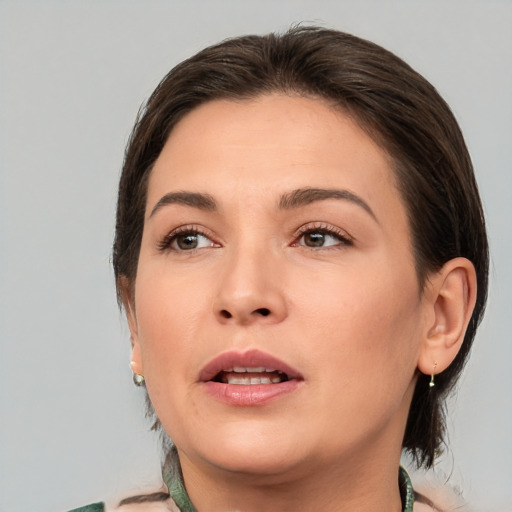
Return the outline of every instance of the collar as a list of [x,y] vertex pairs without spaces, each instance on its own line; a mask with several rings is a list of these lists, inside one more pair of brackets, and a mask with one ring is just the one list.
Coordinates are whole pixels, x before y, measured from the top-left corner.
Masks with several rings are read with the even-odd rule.
[[403,512],[413,512],[414,496],[414,492],[411,480],[407,472],[403,466],[400,466],[399,471],[399,485],[402,501],[402,506]]

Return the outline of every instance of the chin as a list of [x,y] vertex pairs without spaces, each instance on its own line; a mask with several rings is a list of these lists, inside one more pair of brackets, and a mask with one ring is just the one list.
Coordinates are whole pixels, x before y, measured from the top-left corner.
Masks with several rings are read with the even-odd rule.
[[210,430],[204,434],[203,443],[198,443],[199,438],[195,436],[192,451],[186,450],[188,455],[194,453],[202,460],[219,469],[232,473],[259,475],[274,475],[287,472],[298,465],[302,459],[307,457],[304,449],[305,445],[297,432],[290,435],[289,423],[286,434],[279,429],[268,425],[264,428],[255,428],[255,425],[244,425],[242,421],[221,433]]

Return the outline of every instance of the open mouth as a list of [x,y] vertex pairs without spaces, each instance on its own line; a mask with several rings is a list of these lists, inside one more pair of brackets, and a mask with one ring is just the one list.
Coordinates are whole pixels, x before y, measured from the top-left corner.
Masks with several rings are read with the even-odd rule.
[[288,381],[289,379],[288,375],[282,371],[260,366],[261,367],[236,367],[228,368],[219,372],[211,381],[227,384],[240,385],[265,385],[276,384]]
[[199,374],[198,381],[203,383],[205,391],[213,398],[230,406],[243,407],[261,406],[288,395],[300,389],[304,383],[304,378],[301,373],[283,361],[269,354],[256,349],[252,349],[245,351],[231,350],[220,354],[205,365]]
[[266,385],[279,384],[295,380],[303,380],[302,374],[289,365],[273,356],[256,349],[252,349],[244,352],[230,351],[220,354],[208,363],[199,373],[199,381],[204,382],[210,382],[222,384],[245,385]]

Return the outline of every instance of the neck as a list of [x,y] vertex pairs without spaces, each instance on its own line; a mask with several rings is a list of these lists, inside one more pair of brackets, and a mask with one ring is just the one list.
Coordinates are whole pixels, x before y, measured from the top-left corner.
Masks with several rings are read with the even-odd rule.
[[398,458],[388,464],[364,463],[352,461],[343,464],[338,461],[334,467],[323,464],[319,467],[312,464],[305,471],[295,470],[280,474],[270,475],[246,474],[221,470],[198,471],[198,467],[187,463],[187,459],[182,457],[182,467],[188,493],[197,510],[215,512],[235,511],[240,512],[308,512],[315,510],[338,512],[379,512],[402,511],[402,506],[398,483]]

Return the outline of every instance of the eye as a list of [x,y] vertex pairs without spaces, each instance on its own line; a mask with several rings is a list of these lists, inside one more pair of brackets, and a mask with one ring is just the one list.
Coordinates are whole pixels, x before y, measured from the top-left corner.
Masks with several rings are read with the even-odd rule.
[[336,236],[332,234],[320,231],[310,231],[303,234],[299,240],[299,245],[302,245],[313,248],[332,246],[340,244],[340,239]]
[[206,247],[214,245],[207,237],[201,234],[197,233],[183,233],[174,237],[174,239],[170,245],[173,249],[178,250],[188,250],[201,248]]
[[322,227],[312,227],[303,229],[299,235],[296,242],[293,245],[311,248],[320,248],[342,246],[352,245],[352,240],[347,235],[332,228]]
[[184,251],[190,251],[210,247],[218,247],[218,244],[214,243],[209,237],[195,229],[187,229],[181,229],[177,231],[176,230],[167,235],[159,244],[159,249],[162,251],[169,250],[181,252]]

